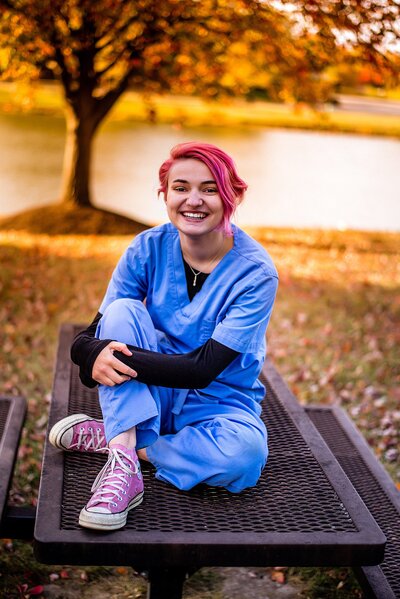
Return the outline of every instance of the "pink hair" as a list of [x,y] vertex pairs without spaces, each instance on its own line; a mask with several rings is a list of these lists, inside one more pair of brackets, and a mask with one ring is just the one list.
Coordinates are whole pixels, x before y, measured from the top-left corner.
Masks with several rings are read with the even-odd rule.
[[216,146],[207,143],[195,142],[185,142],[177,145],[173,147],[170,153],[170,157],[160,166],[159,173],[160,187],[158,191],[166,196],[168,185],[168,178],[171,167],[177,160],[190,158],[199,160],[207,166],[215,179],[216,183],[223,205],[223,218],[218,228],[228,236],[232,236],[232,230],[230,221],[237,207],[243,199],[245,191],[247,190],[247,184],[238,176],[234,162],[230,156]]

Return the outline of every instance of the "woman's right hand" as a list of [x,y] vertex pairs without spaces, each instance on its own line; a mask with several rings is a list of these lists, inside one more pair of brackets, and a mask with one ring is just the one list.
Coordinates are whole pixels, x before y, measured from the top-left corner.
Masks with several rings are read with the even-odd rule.
[[119,351],[131,357],[132,353],[128,348],[126,344],[115,341],[111,341],[99,354],[94,363],[92,371],[92,378],[99,383],[108,386],[114,386],[130,380],[132,378],[136,378],[137,372],[132,369],[119,360],[114,355],[114,351]]

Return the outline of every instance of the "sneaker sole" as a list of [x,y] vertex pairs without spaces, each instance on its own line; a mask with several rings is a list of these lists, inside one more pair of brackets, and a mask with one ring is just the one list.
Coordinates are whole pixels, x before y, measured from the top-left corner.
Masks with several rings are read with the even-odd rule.
[[143,500],[144,492],[143,492],[134,498],[124,511],[116,514],[109,514],[90,512],[83,508],[80,513],[79,520],[79,525],[83,527],[98,530],[116,530],[122,528],[126,523],[129,511],[139,505]]
[[98,422],[103,422],[97,419],[91,418],[85,414],[74,414],[64,418],[55,424],[51,429],[49,433],[49,442],[58,449],[67,450],[69,449],[61,443],[62,434],[63,435],[67,428],[69,428],[84,421],[89,419]]

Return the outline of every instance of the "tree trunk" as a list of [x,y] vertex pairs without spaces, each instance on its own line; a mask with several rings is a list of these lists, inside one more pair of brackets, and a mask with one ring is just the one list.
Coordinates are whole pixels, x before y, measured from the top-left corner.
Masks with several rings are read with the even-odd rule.
[[78,206],[91,206],[90,178],[93,141],[97,126],[95,119],[86,114],[83,118],[78,118],[69,107],[66,114],[66,122],[67,128],[62,180],[61,197],[61,202],[72,204]]

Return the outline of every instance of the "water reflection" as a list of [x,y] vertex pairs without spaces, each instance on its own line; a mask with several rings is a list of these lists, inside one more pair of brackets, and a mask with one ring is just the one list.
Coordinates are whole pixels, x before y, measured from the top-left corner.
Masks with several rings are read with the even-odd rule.
[[[150,224],[165,221],[164,203],[157,199],[157,170],[174,143],[196,139],[217,144],[234,156],[240,173],[249,184],[249,191],[237,219],[240,224],[258,225],[389,230],[400,230],[400,203],[398,199],[400,151],[400,142],[392,139],[310,132],[240,128],[231,129],[208,128],[178,129],[171,126],[155,126],[130,123],[109,123],[101,131],[96,141],[93,168],[93,193],[97,205],[137,218]],[[65,129],[62,118],[0,115],[0,134],[3,142],[0,146],[0,214],[10,214],[26,208],[46,204],[56,199],[59,193]]]

